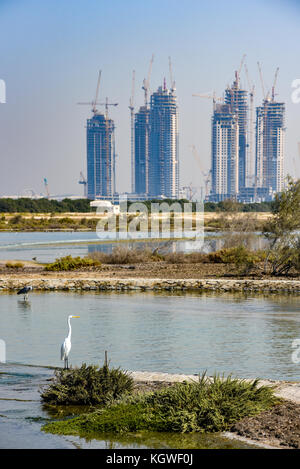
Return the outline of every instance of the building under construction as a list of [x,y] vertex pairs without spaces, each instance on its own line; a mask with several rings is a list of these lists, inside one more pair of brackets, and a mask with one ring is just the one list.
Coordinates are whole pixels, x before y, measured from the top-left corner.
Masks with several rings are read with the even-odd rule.
[[114,122],[108,116],[101,113],[95,112],[93,117],[87,120],[87,197],[93,200],[97,198],[111,198],[114,190],[113,178],[114,172],[114,128],[115,130]]
[[284,170],[283,165],[284,161],[285,119],[285,107],[284,103],[275,102],[273,95],[272,99],[268,98],[264,99],[262,106],[256,108],[256,149],[255,182],[256,188],[264,188],[273,194],[282,191],[284,182]]
[[134,130],[134,185],[136,194],[144,195],[148,194],[149,187],[148,182],[148,174],[149,152],[149,144],[150,122],[150,111],[147,105],[143,105],[135,115]]
[[212,120],[212,183],[210,200],[216,202],[229,198],[236,198],[239,191],[239,130],[238,115],[232,113],[230,104],[215,104]]
[[150,125],[149,142],[148,182],[148,192],[150,197],[157,197],[162,196],[175,199],[178,198],[179,186],[179,168],[178,145],[178,115],[177,100],[174,87],[170,91],[166,85],[166,81],[164,81],[164,85],[158,88],[158,90],[151,95],[149,121]]
[[227,88],[225,91],[225,104],[228,104],[232,113],[236,115],[238,119],[239,131],[239,164],[238,162],[239,170],[239,190],[246,186],[246,162],[247,140],[247,114],[248,108],[247,99],[248,91],[240,89],[240,83],[239,72],[235,72],[235,80],[232,86]]

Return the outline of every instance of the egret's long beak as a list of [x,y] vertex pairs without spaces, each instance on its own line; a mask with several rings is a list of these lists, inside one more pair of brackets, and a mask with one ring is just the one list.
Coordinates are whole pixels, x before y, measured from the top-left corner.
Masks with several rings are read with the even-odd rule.
[[71,316],[74,318],[80,318],[80,316]]

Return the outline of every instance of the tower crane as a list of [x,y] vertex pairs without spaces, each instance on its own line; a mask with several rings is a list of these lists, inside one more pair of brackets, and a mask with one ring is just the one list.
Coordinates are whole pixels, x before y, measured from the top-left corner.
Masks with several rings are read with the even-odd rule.
[[274,80],[272,88],[272,102],[274,102],[275,96],[275,89],[277,81],[279,71],[279,67],[278,66],[275,72]]
[[90,102],[80,102],[76,104],[83,105],[88,105],[92,106],[92,111],[94,115],[98,113],[96,106],[100,104],[99,102],[98,104],[98,98],[100,86],[101,79],[101,75],[102,71],[100,70],[98,74],[97,86],[96,87],[95,99]]
[[236,79],[238,85],[240,81],[240,75],[242,68],[243,65],[246,57],[246,55],[245,53],[242,57],[238,71],[236,73]]
[[79,184],[84,185],[84,196],[86,199],[87,195],[87,180],[83,174],[82,170],[80,173],[80,178],[78,182]]
[[98,98],[100,87],[101,75],[101,71],[100,69],[98,76],[97,86],[96,89],[95,98],[93,101],[89,102],[80,102],[76,104],[83,105],[91,105],[93,114],[96,115],[98,112],[96,106],[105,106],[105,116],[108,120],[108,106],[116,106],[119,104],[117,103],[110,103],[108,102],[108,98],[106,98],[105,102],[98,102]]
[[174,91],[175,89],[175,81],[173,80],[173,76],[172,65],[171,58],[169,55],[169,73],[170,75],[171,91]]
[[265,101],[267,98],[267,96],[265,92],[265,87],[263,77],[261,65],[258,61],[257,63],[259,71],[260,79],[262,88],[263,98]]
[[194,94],[191,96],[196,97],[211,99],[213,100],[213,110],[215,110],[216,106],[216,102],[218,101],[223,102],[223,98],[221,97],[217,97],[215,92],[214,90],[212,94]]
[[131,190],[133,194],[135,191],[135,171],[134,150],[134,137],[135,133],[134,124],[134,104],[135,82],[135,70],[133,70],[132,79],[132,88],[131,95],[129,103],[129,107],[131,119]]
[[150,87],[150,80],[152,68],[153,63],[154,59],[154,54],[152,54],[152,55],[149,66],[147,78],[143,80],[143,84],[142,88],[144,91],[144,103],[146,107],[148,103],[148,98]]

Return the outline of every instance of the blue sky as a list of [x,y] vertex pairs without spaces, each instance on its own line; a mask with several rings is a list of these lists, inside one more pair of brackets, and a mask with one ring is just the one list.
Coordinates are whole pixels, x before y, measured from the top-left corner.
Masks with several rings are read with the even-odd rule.
[[[300,176],[300,158],[297,151],[297,143],[300,139],[300,106],[291,102],[291,82],[300,76],[299,48],[300,44],[300,4],[296,1],[265,0],[246,2],[215,0],[208,1],[194,0],[59,0],[0,0],[0,78],[5,80],[7,88],[7,104],[0,104],[0,194],[21,194],[27,189],[33,189],[38,193],[43,192],[43,178],[47,177],[51,194],[78,194],[83,191],[78,182],[80,170],[86,171],[85,136],[85,121],[91,114],[88,106],[77,106],[77,101],[88,101],[94,96],[98,70],[102,68],[101,99],[107,97],[120,104],[110,112],[116,124],[117,176],[117,188],[121,191],[130,190],[130,124],[128,104],[131,91],[132,70],[136,69],[136,108],[143,103],[142,81],[147,74],[150,58],[155,54],[150,88],[155,89],[162,83],[164,76],[169,80],[168,56],[172,56],[173,72],[176,81],[179,110],[180,152],[180,184],[202,185],[198,167],[190,150],[190,145],[196,145],[206,170],[210,164],[210,124],[212,105],[210,101],[193,98],[192,93],[215,91],[220,95],[231,81],[244,53],[251,78],[256,84],[256,104],[261,104],[262,94],[256,63],[259,59],[262,64],[266,88],[271,87],[276,67],[280,67],[277,85],[278,100],[287,102],[287,118],[286,168],[288,172]],[[242,73],[242,83],[246,84],[246,78]]]

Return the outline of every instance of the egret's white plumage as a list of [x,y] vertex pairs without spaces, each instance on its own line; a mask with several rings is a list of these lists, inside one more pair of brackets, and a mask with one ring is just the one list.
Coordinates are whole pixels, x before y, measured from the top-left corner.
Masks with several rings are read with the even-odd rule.
[[68,368],[68,357],[71,350],[71,322],[70,322],[72,318],[78,318],[81,316],[77,316],[69,315],[68,318],[68,322],[69,330],[68,335],[61,346],[61,360],[64,360],[65,364],[64,367],[67,368]]

